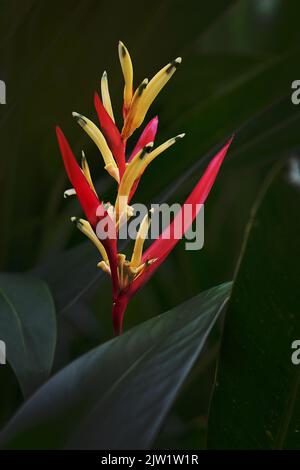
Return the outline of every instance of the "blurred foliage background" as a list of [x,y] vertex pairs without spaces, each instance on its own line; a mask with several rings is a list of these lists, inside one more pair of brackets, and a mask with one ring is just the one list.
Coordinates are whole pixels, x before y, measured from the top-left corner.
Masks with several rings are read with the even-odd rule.
[[[199,252],[185,251],[183,244],[179,245],[148,285],[139,293],[128,309],[124,325],[127,329],[176,305],[207,288],[232,279],[250,212],[261,183],[275,161],[298,156],[300,108],[291,104],[291,83],[300,76],[298,20],[300,5],[298,0],[214,0],[210,2],[190,0],[107,2],[99,0],[0,0],[0,77],[7,84],[7,104],[0,107],[1,163],[0,169],[1,205],[1,231],[0,262],[2,271],[31,271],[48,282],[56,304],[58,323],[58,343],[55,362],[55,370],[102,341],[111,337],[110,298],[109,282],[96,270],[97,253],[70,222],[70,216],[81,214],[76,200],[63,200],[63,191],[69,187],[55,138],[54,125],[61,124],[78,157],[84,148],[100,193],[105,200],[112,200],[116,190],[105,175],[96,148],[72,120],[71,111],[78,111],[94,119],[93,94],[99,87],[103,69],[107,70],[115,114],[120,124],[122,77],[116,52],[119,38],[127,45],[133,58],[136,84],[179,55],[183,57],[183,64],[154,104],[147,118],[159,115],[158,143],[180,132],[187,132],[186,138],[149,168],[135,197],[136,202],[182,202],[200,176],[211,156],[230,134],[235,133],[235,140],[205,207],[205,247]],[[199,447],[205,422],[221,324],[217,324],[208,346],[205,367],[195,368],[166,424],[157,446]],[[20,392],[11,371],[1,372],[0,380],[4,383],[0,414],[3,423],[20,401]]]

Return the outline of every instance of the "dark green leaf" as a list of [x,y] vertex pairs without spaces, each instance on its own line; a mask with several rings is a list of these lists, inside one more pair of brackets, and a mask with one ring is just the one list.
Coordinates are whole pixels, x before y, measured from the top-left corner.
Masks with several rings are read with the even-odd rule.
[[192,366],[202,350],[209,332],[217,319],[228,296],[231,284],[227,283],[205,292],[170,311],[138,326],[122,336],[107,342],[83,356],[61,371],[46,384],[20,409],[1,435],[2,446],[13,448],[73,448],[118,449],[147,448],[151,446],[160,426]]
[[296,165],[293,173],[285,167],[275,171],[265,184],[264,189],[256,205],[246,243],[228,307],[218,375],[209,424],[209,448],[262,449],[300,448],[299,434],[300,430],[300,366],[293,365],[291,358],[293,341],[300,338],[300,318],[299,314],[300,296],[300,270],[299,266],[300,254],[299,234],[300,230],[300,203],[299,180],[299,174],[295,175]]
[[99,254],[93,245],[88,241],[84,241],[76,246],[49,261],[45,264],[38,267],[34,270],[34,274],[45,280],[49,285],[54,296],[58,312],[63,311],[73,305],[76,301],[87,293],[92,286],[94,287],[103,276],[103,271],[96,268],[99,261]]
[[6,343],[6,349],[7,359],[14,371],[20,383],[23,392],[26,397],[46,380],[51,370],[56,342],[56,321],[54,305],[49,289],[45,283],[31,276],[14,274],[0,274],[0,339]]

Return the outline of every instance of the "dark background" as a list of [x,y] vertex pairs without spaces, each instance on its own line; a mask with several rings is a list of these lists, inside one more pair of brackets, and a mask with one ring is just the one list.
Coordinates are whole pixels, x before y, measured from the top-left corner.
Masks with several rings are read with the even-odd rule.
[[[70,216],[82,214],[75,199],[63,200],[63,191],[69,187],[55,138],[54,126],[60,123],[78,156],[85,149],[99,193],[106,200],[113,200],[115,189],[105,175],[95,146],[78,127],[71,117],[71,111],[78,111],[94,119],[93,92],[100,89],[100,80],[103,70],[107,70],[115,115],[119,123],[123,82],[117,54],[117,43],[120,38],[127,46],[133,59],[136,85],[145,77],[150,77],[161,67],[177,56],[183,56],[183,64],[155,102],[147,118],[159,115],[158,143],[181,132],[187,132],[186,138],[153,164],[144,176],[134,202],[182,202],[200,176],[213,152],[235,131],[236,138],[205,207],[205,247],[199,252],[186,252],[181,243],[146,287],[137,296],[129,307],[125,319],[125,329],[166,310],[211,286],[232,279],[250,211],[261,183],[274,161],[298,155],[300,108],[291,104],[291,82],[300,78],[299,41],[299,0],[271,0],[155,1],[107,2],[92,0],[31,0],[0,0],[0,79],[5,80],[7,88],[7,104],[0,107],[0,134],[1,150],[0,183],[1,231],[0,262],[2,271],[32,271],[49,283],[56,303],[59,325],[59,338],[55,369],[59,368],[75,357],[111,336],[110,299],[109,282],[96,270],[97,252],[70,223]],[[179,400],[161,439],[166,444],[170,434],[173,445],[178,437],[178,447],[192,446],[199,435],[191,431],[203,427],[205,409],[188,408],[192,398],[187,391],[184,403]],[[20,395],[12,373],[6,372],[6,389],[0,404],[0,416],[3,421],[15,407]],[[212,337],[201,389],[198,393],[207,396],[215,355],[215,343]]]

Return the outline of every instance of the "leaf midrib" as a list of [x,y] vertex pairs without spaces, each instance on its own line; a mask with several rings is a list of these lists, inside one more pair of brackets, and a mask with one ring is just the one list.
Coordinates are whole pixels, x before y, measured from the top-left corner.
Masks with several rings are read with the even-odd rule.
[[[84,424],[85,421],[88,420],[91,415],[96,412],[97,409],[101,404],[116,388],[119,384],[123,382],[126,378],[139,364],[143,359],[149,355],[152,351],[156,349],[161,345],[162,341],[162,336],[159,341],[158,341],[147,349],[138,359],[134,361],[131,365],[126,371],[122,373],[120,377],[116,380],[114,382],[104,395],[96,403],[89,411],[80,421],[79,427]],[[202,341],[200,342],[193,355],[189,363],[193,362],[194,358],[198,356],[199,352],[203,346],[211,329],[212,324],[210,327],[203,335]],[[213,318],[212,325],[215,322],[220,313],[223,309],[228,301],[229,297],[228,294],[225,299],[221,303],[219,307],[215,312]],[[181,384],[184,380],[187,374],[191,367],[185,367],[185,371],[181,380],[174,389],[176,394]],[[163,418],[168,411],[169,407],[166,407],[165,413],[160,417]],[[77,436],[72,435],[68,442],[72,441],[72,438]],[[199,319],[195,318],[191,323],[193,323]]]

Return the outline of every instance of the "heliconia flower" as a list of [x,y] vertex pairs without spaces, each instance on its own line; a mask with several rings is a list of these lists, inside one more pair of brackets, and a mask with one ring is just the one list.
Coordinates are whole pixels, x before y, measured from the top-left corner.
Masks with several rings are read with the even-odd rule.
[[[82,151],[81,167],[77,162],[68,142],[60,128],[56,128],[57,137],[64,164],[72,187],[64,192],[64,197],[76,195],[88,220],[73,217],[71,220],[76,223],[77,228],[91,240],[102,257],[97,266],[112,278],[112,320],[115,334],[122,334],[123,317],[129,300],[149,279],[179,241],[189,229],[211,189],[232,140],[231,138],[211,161],[200,180],[171,223],[157,239],[144,252],[144,243],[147,237],[152,215],[151,211],[145,215],[138,229],[132,254],[129,259],[117,250],[117,239],[120,228],[133,214],[130,202],[138,187],[141,178],[150,163],[166,150],[184,137],[182,133],[158,146],[154,146],[158,123],[158,116],[152,118],[142,132],[131,154],[126,161],[126,141],[143,122],[150,106],[160,91],[175,72],[181,62],[181,58],[176,59],[165,66],[150,80],[146,79],[134,90],[133,85],[133,67],[129,52],[123,43],[119,42],[119,57],[124,78],[123,108],[123,126],[121,132],[116,125],[109,90],[107,72],[103,73],[101,80],[101,100],[97,92],[94,96],[94,104],[99,119],[100,129],[90,119],[76,112],[72,113],[78,123],[98,147],[104,162],[104,168],[118,184],[117,196],[114,204],[101,202],[96,192],[85,155]],[[99,226],[108,225],[111,230],[108,237],[99,237]],[[180,221],[180,237],[175,231]]]

